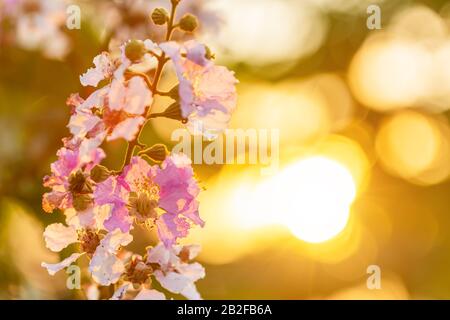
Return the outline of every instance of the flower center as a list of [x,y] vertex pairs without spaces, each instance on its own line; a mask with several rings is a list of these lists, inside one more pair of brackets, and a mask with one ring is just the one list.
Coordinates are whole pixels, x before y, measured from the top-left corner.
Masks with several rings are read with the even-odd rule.
[[151,267],[144,263],[140,257],[138,256],[133,256],[129,264],[127,265],[126,270],[126,276],[127,280],[128,280],[134,284],[142,284],[146,282],[149,278],[153,271]]
[[89,254],[93,254],[95,251],[100,242],[100,240],[98,234],[92,230],[88,229],[83,232],[83,233],[80,238],[81,243],[81,247],[83,251]]
[[137,193],[134,192],[130,194],[129,202],[130,212],[133,215],[137,218],[138,222],[144,223],[148,219],[157,219],[157,211],[159,196],[159,188],[155,185],[153,185],[149,188],[143,188]]

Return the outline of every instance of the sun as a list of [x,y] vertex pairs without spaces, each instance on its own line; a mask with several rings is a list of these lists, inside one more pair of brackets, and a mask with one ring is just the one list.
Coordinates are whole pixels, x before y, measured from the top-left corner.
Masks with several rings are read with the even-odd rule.
[[351,205],[356,195],[356,186],[350,171],[339,163],[333,160],[321,157],[312,157],[298,162],[280,173],[277,184],[282,188],[280,195],[284,193],[281,206],[283,210],[282,216],[285,224],[295,236],[307,242],[316,243],[323,242],[332,238],[341,232],[347,224]]
[[251,197],[245,196],[248,202],[247,213],[251,212],[247,220],[264,224],[280,224],[286,226],[295,237],[310,243],[317,243],[324,242],[336,236],[345,228],[348,223],[351,205],[356,196],[356,184],[350,172],[345,166],[334,160],[325,157],[317,156],[301,160],[286,168],[272,178],[260,184],[252,193]]

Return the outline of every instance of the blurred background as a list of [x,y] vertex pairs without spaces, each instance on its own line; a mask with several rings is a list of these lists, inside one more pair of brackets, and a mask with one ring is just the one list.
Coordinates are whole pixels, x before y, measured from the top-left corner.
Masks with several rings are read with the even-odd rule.
[[[239,102],[231,124],[232,128],[280,129],[280,167],[277,174],[262,176],[258,165],[198,165],[195,169],[205,189],[201,196],[201,214],[206,222],[205,229],[195,229],[186,242],[199,242],[204,249],[198,260],[206,267],[207,277],[198,282],[199,291],[205,299],[431,299],[450,299],[450,199],[450,2],[443,0],[412,1],[402,0],[182,0],[181,14],[188,11],[197,14],[201,23],[197,36],[216,53],[217,61],[235,71],[240,82],[238,86]],[[95,54],[129,38],[159,38],[162,31],[147,18],[154,7],[167,5],[167,0],[110,1],[0,0],[0,299],[71,299],[80,295],[65,288],[65,273],[50,277],[40,265],[41,261],[57,261],[59,257],[45,248],[42,235],[45,224],[62,220],[62,214],[45,214],[41,208],[42,179],[68,131],[69,110],[64,101],[74,91],[88,96],[90,89],[80,88],[78,76],[91,66]],[[162,141],[171,146],[170,134],[182,124],[159,119],[146,128],[144,140],[149,144]],[[81,6],[81,30],[65,29],[66,9],[69,3]],[[126,144],[116,142],[106,145],[109,166],[119,167]],[[369,30],[367,7],[373,3],[381,8],[381,30]],[[366,285],[370,264],[381,268],[381,290],[369,290]],[[137,229],[142,245],[151,241],[151,236]],[[170,88],[174,80],[166,76],[162,84]],[[156,107],[163,110],[168,101],[160,100]]]

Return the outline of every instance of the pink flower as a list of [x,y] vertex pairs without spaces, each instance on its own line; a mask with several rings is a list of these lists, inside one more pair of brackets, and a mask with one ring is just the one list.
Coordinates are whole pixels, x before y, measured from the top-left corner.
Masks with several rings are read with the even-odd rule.
[[128,201],[128,193],[124,187],[118,182],[117,176],[110,176],[107,180],[97,185],[94,191],[94,200],[96,205],[103,205],[107,204],[112,206],[111,215],[105,220],[104,225],[106,230],[112,231],[118,228],[123,232],[127,232],[131,229],[132,223],[132,219],[129,215],[128,210],[126,206]]
[[204,227],[204,221],[200,218],[198,210],[198,200],[196,199],[200,191],[200,189],[195,179],[190,159],[185,154],[172,154],[161,163],[161,168],[157,168],[156,172],[155,181],[159,187],[159,206],[167,212],[157,221],[159,238],[168,247],[176,243],[177,239],[186,237],[190,228],[190,222]]
[[117,80],[113,80],[112,84],[97,90],[93,93],[84,101],[79,99],[75,100],[75,107],[68,126],[73,135],[80,138],[88,137],[105,138],[109,141],[115,140],[121,138],[130,141],[134,139],[140,127],[145,121],[144,114],[147,106],[151,104],[153,99],[150,91],[141,77],[136,76],[127,81]]
[[147,106],[149,106],[152,102],[152,95],[144,80],[140,76],[135,76],[126,83],[119,80],[113,80],[109,93],[109,109],[116,111],[123,111],[132,115],[143,115]]
[[[51,175],[44,177],[44,186],[52,189],[52,191],[44,194],[42,204],[44,211],[51,212],[55,209],[66,209],[72,206],[73,192],[81,192],[84,187],[87,180],[87,172],[94,166],[98,164],[105,156],[103,150],[95,146],[85,146],[82,142],[72,141],[71,143],[72,149],[64,147],[57,152],[58,160],[51,164]],[[82,145],[85,148],[81,154],[80,150]]]
[[[176,243],[178,239],[187,236],[192,223],[203,226],[204,222],[199,216],[197,199],[200,189],[194,177],[190,160],[183,154],[172,154],[162,163],[161,167],[151,166],[143,159],[139,157],[133,157],[129,165],[125,167],[121,175],[117,176],[112,176],[97,185],[94,191],[94,200],[97,205],[112,204],[113,208],[111,215],[105,222],[106,230],[112,230],[119,227],[124,233],[130,229],[133,219],[139,222],[146,222],[152,219],[157,227],[160,240],[168,247]],[[157,208],[165,210],[162,214],[158,213]]]
[[[194,41],[188,41],[181,48],[177,43],[173,42],[162,43],[160,47],[173,61],[179,81],[179,91],[181,108],[183,117],[188,119],[188,127],[192,130],[200,131],[208,137],[212,138],[222,131],[226,128],[237,103],[237,97],[235,85],[238,82],[234,76],[234,73],[222,66],[216,66],[211,61],[206,58],[207,51],[205,46]],[[186,57],[182,57],[183,52]]]
[[140,222],[144,222],[151,218],[156,219],[156,211],[159,187],[153,181],[155,169],[149,165],[146,161],[139,157],[133,157],[129,165],[126,166],[120,176],[112,176],[103,182],[97,185],[94,194],[95,203],[98,205],[110,204],[114,206],[111,215],[105,222],[105,226],[107,230],[113,230],[118,227],[124,232],[128,231],[131,227],[134,218]]

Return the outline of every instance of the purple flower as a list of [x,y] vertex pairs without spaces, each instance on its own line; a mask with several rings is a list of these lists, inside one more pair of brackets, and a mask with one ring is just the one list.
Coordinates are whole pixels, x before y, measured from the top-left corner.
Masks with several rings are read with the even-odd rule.
[[188,128],[194,131],[199,131],[209,138],[213,138],[219,133],[226,129],[237,102],[237,95],[235,86],[237,82],[233,72],[222,66],[217,66],[213,64],[211,60],[207,59],[207,50],[205,46],[194,41],[188,41],[182,47],[174,42],[161,43],[160,47],[173,61],[179,81],[179,91],[181,108],[183,117],[188,119]]
[[161,216],[161,220],[157,222],[159,235],[161,240],[167,247],[176,243],[177,239],[187,236],[190,226],[189,221],[203,227],[205,222],[200,218],[198,210],[198,202],[197,197],[200,191],[200,189],[195,179],[190,159],[185,154],[172,154],[162,163],[161,168],[157,168],[156,172],[155,181],[159,187],[159,206],[167,212]]
[[[51,164],[51,175],[44,177],[44,186],[52,189],[53,191],[43,194],[42,204],[43,210],[50,213],[55,209],[66,209],[72,206],[74,188],[74,182],[71,183],[71,177],[74,181],[74,174],[78,174],[80,180],[86,179],[87,172],[94,166],[100,163],[105,156],[104,151],[95,145],[90,145],[80,141],[71,141],[70,145],[74,149],[64,147],[57,151],[58,160]],[[83,188],[83,182],[79,182],[77,188]]]

